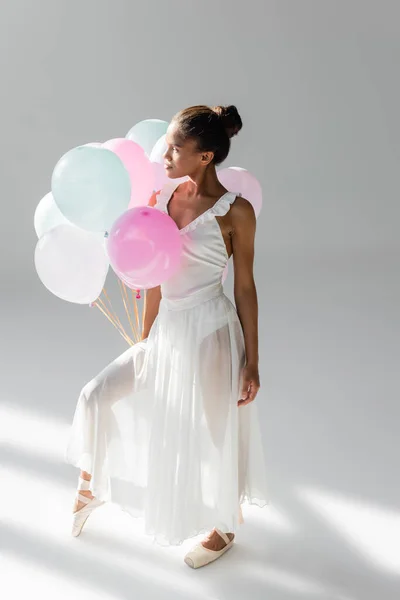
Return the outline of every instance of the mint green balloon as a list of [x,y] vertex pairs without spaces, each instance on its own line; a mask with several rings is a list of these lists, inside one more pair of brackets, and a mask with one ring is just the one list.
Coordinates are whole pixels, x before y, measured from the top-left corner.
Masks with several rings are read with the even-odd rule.
[[54,200],[60,211],[69,221],[77,226],[90,231],[109,231],[115,220],[128,209],[131,193],[130,177],[121,160],[116,154],[107,149],[87,146],[79,146],[66,153],[58,162],[53,172],[51,186]]
[[169,123],[159,119],[146,119],[133,126],[125,137],[130,140],[134,141],[142,147],[148,156],[149,156],[155,144],[159,139],[162,136],[166,133]]

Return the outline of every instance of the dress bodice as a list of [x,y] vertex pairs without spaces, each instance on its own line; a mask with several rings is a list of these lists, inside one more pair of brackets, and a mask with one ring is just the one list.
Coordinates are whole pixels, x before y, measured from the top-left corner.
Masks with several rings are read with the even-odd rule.
[[[228,260],[228,256],[225,243],[219,223],[215,217],[225,215],[229,210],[236,197],[235,193],[227,192],[211,207],[178,232],[182,237],[182,261],[180,269],[171,277],[161,285],[162,296],[171,300],[183,298],[199,292],[222,284],[222,275]],[[173,193],[179,184],[171,180],[165,184],[159,194],[155,208],[168,214],[168,203]]]

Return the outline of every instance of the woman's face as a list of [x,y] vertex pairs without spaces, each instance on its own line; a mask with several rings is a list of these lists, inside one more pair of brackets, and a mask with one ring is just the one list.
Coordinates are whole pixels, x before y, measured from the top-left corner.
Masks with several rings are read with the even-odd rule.
[[195,139],[186,139],[185,141],[180,133],[177,125],[172,121],[167,130],[166,137],[167,149],[163,155],[165,172],[169,178],[173,179],[187,176],[191,176],[197,172],[200,168],[204,167],[204,154],[198,151]]

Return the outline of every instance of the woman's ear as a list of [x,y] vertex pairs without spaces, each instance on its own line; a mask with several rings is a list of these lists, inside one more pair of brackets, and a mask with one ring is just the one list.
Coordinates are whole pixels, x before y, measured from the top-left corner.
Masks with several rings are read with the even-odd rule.
[[214,153],[210,151],[208,152],[202,153],[201,160],[202,164],[206,167],[209,163],[210,164],[214,157]]

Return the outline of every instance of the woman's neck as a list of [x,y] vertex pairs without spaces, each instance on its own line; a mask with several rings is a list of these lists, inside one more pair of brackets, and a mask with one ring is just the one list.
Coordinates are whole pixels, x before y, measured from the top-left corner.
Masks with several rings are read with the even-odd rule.
[[197,199],[217,197],[221,195],[226,191],[218,179],[215,167],[214,165],[210,165],[206,170],[192,176],[189,176],[189,181],[187,181],[185,190],[189,199],[197,200]]

